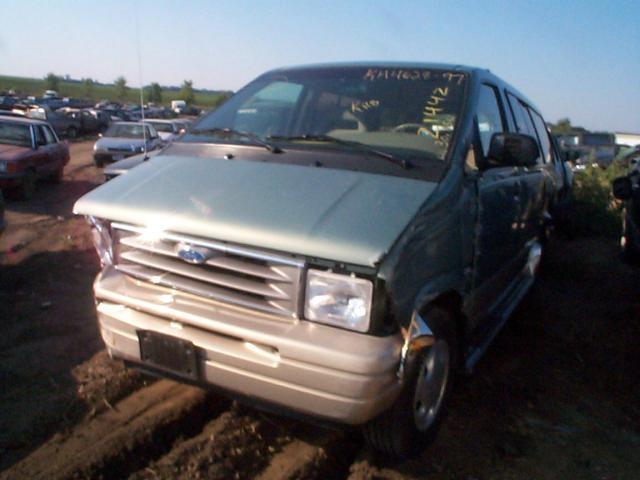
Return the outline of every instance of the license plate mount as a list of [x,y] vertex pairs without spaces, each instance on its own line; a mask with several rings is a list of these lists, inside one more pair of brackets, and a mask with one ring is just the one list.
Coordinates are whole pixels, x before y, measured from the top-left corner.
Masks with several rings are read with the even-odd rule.
[[192,342],[168,335],[146,330],[137,330],[140,348],[140,357],[143,363],[153,367],[156,367],[174,374],[194,380],[198,380],[198,365],[196,351],[195,347]]

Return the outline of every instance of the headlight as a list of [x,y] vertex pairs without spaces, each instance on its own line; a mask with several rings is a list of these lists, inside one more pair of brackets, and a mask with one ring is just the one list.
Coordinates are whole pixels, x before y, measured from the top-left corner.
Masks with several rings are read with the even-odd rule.
[[306,319],[363,332],[369,330],[373,286],[371,281],[350,276],[310,269],[307,274],[305,309],[305,315]]
[[5,173],[7,170],[7,161],[0,161],[0,172]]
[[113,265],[113,257],[112,240],[110,235],[108,222],[96,218],[91,216],[87,216],[87,220],[91,227],[92,241],[93,239],[94,246],[100,258],[101,263],[103,267],[109,265]]

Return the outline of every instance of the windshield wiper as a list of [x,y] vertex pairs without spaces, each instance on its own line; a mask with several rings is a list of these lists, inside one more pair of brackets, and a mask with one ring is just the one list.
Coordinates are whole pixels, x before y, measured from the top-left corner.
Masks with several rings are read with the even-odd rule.
[[294,141],[313,141],[333,143],[353,147],[359,150],[373,154],[405,169],[412,168],[413,164],[404,159],[395,156],[391,154],[374,148],[364,143],[353,141],[340,139],[332,136],[321,134],[301,134],[303,135],[289,136],[280,136],[276,135],[266,137],[271,140]]
[[264,140],[256,134],[250,132],[240,131],[228,128],[209,128],[205,129],[191,129],[188,133],[196,135],[218,134],[229,135],[233,135],[249,139],[256,144],[265,148],[272,153],[283,153],[283,151],[280,147],[272,145]]

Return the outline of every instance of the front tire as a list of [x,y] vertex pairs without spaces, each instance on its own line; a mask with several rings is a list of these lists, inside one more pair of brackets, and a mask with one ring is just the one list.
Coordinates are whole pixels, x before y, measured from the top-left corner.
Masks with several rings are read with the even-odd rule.
[[78,132],[76,128],[74,127],[69,127],[66,133],[68,138],[71,139],[76,139],[78,135]]
[[31,169],[26,171],[21,184],[18,190],[18,195],[21,200],[30,200],[33,196],[35,192],[36,186],[36,176],[35,172]]
[[392,407],[364,427],[364,436],[369,445],[387,456],[395,458],[405,458],[416,453],[434,439],[446,412],[446,406],[451,392],[457,364],[457,342],[454,332],[453,317],[447,312],[438,310],[438,314],[447,315],[446,332],[442,332],[434,338],[434,343],[414,354],[405,371],[405,382],[402,392]]

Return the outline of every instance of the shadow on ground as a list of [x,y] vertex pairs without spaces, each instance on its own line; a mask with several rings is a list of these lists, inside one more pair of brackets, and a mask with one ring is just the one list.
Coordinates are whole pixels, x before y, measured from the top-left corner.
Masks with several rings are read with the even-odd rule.
[[72,423],[84,413],[85,406],[78,400],[76,383],[71,370],[89,358],[102,347],[97,329],[92,292],[92,283],[98,267],[94,252],[89,250],[67,250],[34,255],[16,265],[0,265],[0,383],[2,387],[0,394],[0,469],[16,460],[62,426]]

